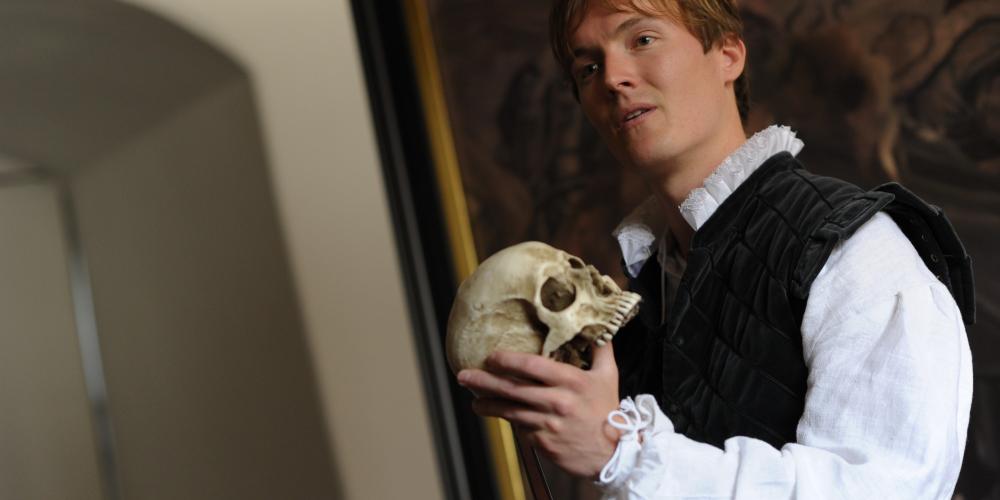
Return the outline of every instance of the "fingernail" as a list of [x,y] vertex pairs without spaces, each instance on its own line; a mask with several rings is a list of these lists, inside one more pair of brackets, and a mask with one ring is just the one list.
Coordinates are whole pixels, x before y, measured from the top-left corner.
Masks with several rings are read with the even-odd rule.
[[467,383],[469,378],[469,374],[465,371],[461,371],[457,376],[457,380],[459,384],[463,386]]

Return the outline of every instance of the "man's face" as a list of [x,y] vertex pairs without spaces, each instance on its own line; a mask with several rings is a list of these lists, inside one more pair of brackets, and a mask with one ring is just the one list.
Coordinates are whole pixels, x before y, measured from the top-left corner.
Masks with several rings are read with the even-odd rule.
[[584,113],[604,139],[618,160],[654,176],[663,175],[663,169],[684,161],[685,156],[697,156],[698,149],[710,143],[712,136],[732,114],[726,114],[726,106],[733,106],[732,85],[732,69],[726,69],[727,57],[718,46],[705,53],[700,41],[681,24],[667,17],[651,17],[629,10],[612,10],[596,5],[588,8],[580,25],[571,35],[570,44],[574,52],[572,71]]

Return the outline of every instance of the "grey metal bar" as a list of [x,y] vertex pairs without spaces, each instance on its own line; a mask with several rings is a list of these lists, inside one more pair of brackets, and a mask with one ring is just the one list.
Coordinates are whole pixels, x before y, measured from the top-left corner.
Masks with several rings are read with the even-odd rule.
[[79,232],[77,213],[69,182],[64,176],[53,180],[61,215],[68,252],[68,268],[78,341],[81,355],[85,384],[91,407],[93,424],[97,440],[98,463],[106,500],[122,500],[115,447],[115,441],[111,417],[108,410],[108,396],[89,271]]

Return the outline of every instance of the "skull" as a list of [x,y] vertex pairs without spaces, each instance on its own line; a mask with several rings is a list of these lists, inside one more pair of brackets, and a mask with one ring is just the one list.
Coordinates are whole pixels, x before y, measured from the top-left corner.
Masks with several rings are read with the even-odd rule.
[[637,313],[640,297],[636,293],[622,291],[610,277],[601,275],[593,266],[587,265],[579,258],[540,242],[525,242],[504,249],[485,260],[460,286],[449,316],[447,338],[447,353],[450,366],[456,372],[465,368],[482,368],[486,357],[493,351],[505,350],[539,354],[583,368],[590,367],[592,342],[601,345],[611,340],[614,334]]

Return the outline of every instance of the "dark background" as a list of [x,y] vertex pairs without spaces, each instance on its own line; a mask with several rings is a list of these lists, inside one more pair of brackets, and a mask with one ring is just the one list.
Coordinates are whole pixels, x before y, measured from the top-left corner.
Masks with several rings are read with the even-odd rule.
[[[944,208],[974,259],[979,322],[968,330],[974,358],[975,384],[969,443],[958,491],[963,499],[1000,498],[1000,435],[1000,265],[991,258],[1000,246],[1000,21],[1000,2],[993,0],[744,0],[741,4],[745,22],[753,103],[747,130],[750,134],[772,123],[791,125],[807,145],[799,157],[812,171],[848,179],[868,188],[896,178],[927,200]],[[547,47],[547,1],[427,0],[479,258],[519,241],[538,240],[563,248],[622,280],[616,245],[609,233],[623,216],[648,195],[639,181],[617,167],[593,130],[586,124]],[[586,486],[561,477],[553,479],[558,498],[584,498],[594,495]]]

